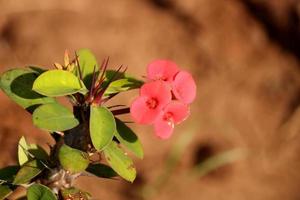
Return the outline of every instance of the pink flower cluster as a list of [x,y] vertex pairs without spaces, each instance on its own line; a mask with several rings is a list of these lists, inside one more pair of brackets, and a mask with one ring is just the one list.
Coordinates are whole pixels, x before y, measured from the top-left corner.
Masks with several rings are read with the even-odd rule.
[[166,60],[158,60],[149,64],[147,68],[147,76],[148,82],[143,85],[140,90],[140,95],[133,102],[130,109],[131,115],[135,122],[142,124],[154,125],[155,134],[162,139],[167,139],[172,135],[175,124],[179,124],[187,118],[189,114],[189,104],[195,99],[196,93],[196,84],[190,73],[180,70],[174,62]]

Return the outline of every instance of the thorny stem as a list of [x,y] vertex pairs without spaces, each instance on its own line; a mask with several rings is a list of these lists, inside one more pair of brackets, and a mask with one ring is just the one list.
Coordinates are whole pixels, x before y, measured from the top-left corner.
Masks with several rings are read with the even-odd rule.
[[89,102],[90,104],[93,99],[93,91],[96,79],[96,75],[95,70],[96,66],[94,65],[92,77],[92,81],[89,94],[87,100],[88,104]]
[[[118,79],[120,75],[121,74],[125,73],[127,69],[127,67],[125,67],[125,69],[121,72],[120,72],[123,67],[123,65],[121,65],[113,75],[113,76],[105,86],[97,92],[95,92],[95,97],[93,103],[98,104],[100,104],[106,101],[102,101],[104,100],[102,99],[104,94],[106,90],[112,82]],[[117,94],[113,94],[114,97]],[[110,99],[109,97],[107,100]],[[104,71],[103,73],[105,73]]]

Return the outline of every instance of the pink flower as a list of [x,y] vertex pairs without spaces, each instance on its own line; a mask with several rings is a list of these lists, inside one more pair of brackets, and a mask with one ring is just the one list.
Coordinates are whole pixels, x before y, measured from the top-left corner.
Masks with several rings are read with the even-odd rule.
[[189,113],[189,104],[196,98],[196,84],[191,74],[185,71],[180,71],[176,64],[174,62],[166,60],[156,60],[148,65],[147,72],[147,77],[150,81],[142,86],[140,92],[140,96],[134,100],[131,106],[130,111],[135,122],[142,124],[154,124],[155,134],[162,139],[167,139],[172,135],[175,125],[180,123],[188,117]]
[[172,91],[175,97],[180,101],[186,104],[189,104],[194,101],[194,100],[196,96],[196,84],[191,74],[185,71],[181,71],[177,73],[172,83]]
[[156,119],[159,115],[161,111],[171,100],[171,93],[169,87],[161,81],[153,81],[155,82],[150,82],[143,85],[140,90],[140,95],[139,97],[135,99],[130,108],[130,111],[131,115],[136,122],[142,124],[152,124]]
[[162,139],[166,139],[170,137],[172,135],[174,127],[175,124],[179,124],[187,118],[189,114],[189,109],[187,105],[180,102],[174,101],[173,101],[167,105],[160,114],[156,121],[154,123],[155,134],[160,138]]
[[177,100],[179,100],[184,103],[186,104],[190,104],[195,99],[196,93],[196,85],[192,75],[185,71],[180,71],[178,67],[174,62],[166,60],[156,60],[148,65],[147,72],[147,78],[151,80],[161,80],[171,85],[172,87],[172,91]]
[[151,80],[160,80],[165,81],[171,83],[173,80],[175,75],[179,70],[177,66],[174,62],[166,60],[156,60],[149,64],[147,68],[147,78]]

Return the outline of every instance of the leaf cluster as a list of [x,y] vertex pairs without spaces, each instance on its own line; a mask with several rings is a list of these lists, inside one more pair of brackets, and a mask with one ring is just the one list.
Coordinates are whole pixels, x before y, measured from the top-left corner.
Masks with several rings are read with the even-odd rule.
[[[12,100],[32,114],[32,121],[35,126],[50,133],[55,140],[55,144],[50,147],[48,151],[35,144],[29,144],[23,136],[18,143],[18,155],[19,165],[6,167],[0,170],[0,200],[5,198],[9,195],[19,186],[27,187],[27,199],[32,200],[72,199],[89,199],[90,195],[73,187],[73,179],[81,175],[92,175],[104,178],[113,178],[118,175],[130,182],[134,181],[136,174],[132,159],[128,156],[123,147],[130,151],[138,157],[143,159],[143,148],[137,136],[130,127],[115,116],[128,113],[128,108],[115,109],[106,105],[107,101],[122,92],[138,88],[142,85],[143,81],[134,78],[126,73],[122,66],[115,70],[107,70],[108,59],[104,60],[100,67],[95,57],[91,51],[86,48],[76,51],[74,60],[70,59],[68,53],[65,53],[64,64],[55,63],[56,69],[49,70],[38,67],[31,67],[12,69],[2,74],[0,78],[0,86],[4,93]],[[58,97],[66,97],[72,106],[72,110],[60,103]],[[66,182],[58,187],[62,180]],[[104,159],[93,159],[97,156]],[[55,181],[56,186],[52,186]]]

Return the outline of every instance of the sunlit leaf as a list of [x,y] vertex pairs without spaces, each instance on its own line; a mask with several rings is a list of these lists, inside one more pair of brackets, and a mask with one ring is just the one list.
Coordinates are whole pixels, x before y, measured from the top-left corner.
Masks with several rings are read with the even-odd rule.
[[35,144],[28,144],[23,136],[19,141],[18,148],[18,160],[20,165],[22,165],[30,160],[34,159],[35,158],[41,160],[47,160],[48,156],[47,152],[39,146]]
[[13,182],[14,185],[18,185],[25,184],[29,182],[35,177],[41,173],[44,168],[44,166],[37,160],[33,160],[24,164],[21,168],[16,175],[16,176]]
[[45,130],[50,131],[62,131],[70,129],[76,127],[79,123],[79,122],[75,117],[71,111],[62,105],[57,103],[53,103],[51,104],[46,104],[39,107],[35,110],[32,117],[33,119],[33,124],[38,127]]
[[112,141],[113,135],[116,129],[116,125],[114,117],[112,113],[106,108],[92,105],[91,107],[90,116],[90,133],[92,142],[95,148],[99,151],[103,149],[106,146]]
[[25,151],[28,151],[28,145],[24,137],[21,137],[20,141],[19,139],[18,148],[18,160],[20,165],[22,165],[28,161],[29,160],[28,155],[29,154]]
[[116,172],[127,181],[133,182],[136,177],[136,171],[133,165],[133,163],[131,159],[123,152],[121,148],[119,148],[117,144],[115,142],[111,142],[103,151],[106,159],[109,164],[114,170]]
[[0,185],[0,200],[3,200],[7,198],[5,197],[7,197],[14,191],[7,185]]
[[143,148],[141,143],[135,133],[124,123],[121,120],[117,119],[116,122],[117,127],[117,131],[114,134],[118,141],[132,152],[138,157],[141,158],[143,158],[144,153],[143,152]]
[[84,192],[76,188],[72,187],[61,191],[61,194],[64,200],[87,200],[91,199],[89,197],[90,195],[86,192]]
[[[96,59],[93,53],[88,49],[81,49],[77,51],[78,59],[79,59],[79,63],[82,74],[83,81],[87,88],[90,88],[92,80],[93,72],[95,66],[95,70],[96,74],[99,70],[99,67]],[[79,72],[75,72],[77,73],[78,76],[79,74]]]
[[69,171],[73,173],[77,173],[83,171],[88,167],[89,163],[88,154],[79,150],[72,148],[64,144],[61,147],[59,150],[58,156],[60,163],[64,169]]
[[112,178],[118,175],[112,168],[104,164],[100,163],[96,164],[90,164],[86,170],[87,172],[91,173],[96,176],[98,177],[105,178]]
[[123,79],[116,80],[110,83],[109,87],[106,89],[104,95],[107,95],[105,96],[112,94],[127,91],[133,89],[139,88],[142,85],[138,82],[132,81],[132,79],[125,78],[121,78]]
[[55,102],[55,99],[48,97],[46,97],[33,91],[32,88],[33,83],[36,79],[38,77],[38,73],[29,69],[13,69],[8,71],[1,75],[0,80],[0,86],[3,91],[14,101],[22,107],[26,109],[30,109],[32,107],[36,105]]
[[56,196],[55,195],[51,190],[51,189],[43,185],[39,184],[34,184],[30,186],[27,191],[27,196],[28,200],[57,200]]
[[83,84],[78,77],[77,77],[72,73],[68,71],[60,70],[50,70],[43,73],[34,81],[33,86],[33,90],[37,92],[46,96],[52,97],[63,96],[73,94],[78,92],[83,93],[87,91]]

